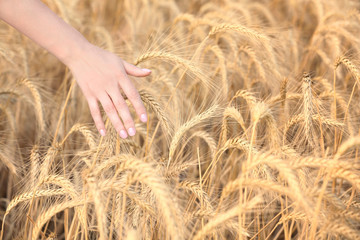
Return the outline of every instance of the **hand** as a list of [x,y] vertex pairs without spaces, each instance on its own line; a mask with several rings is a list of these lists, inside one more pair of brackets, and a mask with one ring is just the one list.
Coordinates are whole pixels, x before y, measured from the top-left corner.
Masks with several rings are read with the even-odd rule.
[[98,105],[98,101],[102,104],[103,108],[116,130],[122,138],[127,138],[127,135],[134,136],[136,131],[134,122],[128,108],[127,104],[122,96],[121,91],[125,94],[134,107],[137,114],[142,122],[147,122],[147,117],[146,110],[138,92],[128,75],[139,77],[144,77],[149,75],[151,71],[147,69],[141,69],[123,60],[114,54],[90,44],[83,49],[78,57],[72,58],[71,62],[67,64],[72,72],[76,80],[88,102],[92,117],[100,134],[105,137],[105,128]]
[[135,126],[127,105],[121,94],[121,90],[125,93],[143,122],[147,121],[146,111],[139,94],[133,84],[128,78],[128,74],[133,76],[142,77],[149,75],[152,71],[144,69],[140,69],[124,61],[115,55],[91,44],[77,30],[66,23],[39,0],[26,1],[18,0],[0,1],[0,18],[8,23],[26,35],[58,58],[70,68],[85,96],[88,102],[92,116],[101,135],[105,136],[105,129],[98,105],[98,101],[100,101],[105,111],[115,128],[119,133],[121,137],[126,138],[128,134],[131,136],[135,135]]

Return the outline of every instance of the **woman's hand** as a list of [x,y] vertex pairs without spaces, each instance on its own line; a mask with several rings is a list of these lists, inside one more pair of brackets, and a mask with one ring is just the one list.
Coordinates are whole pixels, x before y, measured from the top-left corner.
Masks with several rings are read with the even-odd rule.
[[98,100],[101,104],[115,128],[119,133],[121,137],[126,138],[128,134],[131,136],[135,135],[135,126],[127,105],[121,94],[122,90],[134,107],[141,120],[146,123],[147,118],[146,111],[139,95],[133,84],[128,78],[128,74],[133,76],[142,77],[146,76],[150,74],[150,70],[140,69],[124,61],[115,55],[91,44],[75,29],[66,23],[39,0],[0,0],[0,18],[8,23],[30,38],[53,54],[70,68],[85,96],[88,102],[92,116],[101,135],[105,136],[105,129],[98,105]]
[[122,138],[126,138],[129,135],[134,136],[136,131],[134,122],[127,105],[121,93],[123,92],[130,101],[141,121],[146,123],[147,119],[146,110],[138,92],[128,75],[139,77],[147,76],[152,72],[147,69],[141,69],[133,65],[126,62],[114,54],[100,48],[89,43],[84,47],[82,51],[66,63],[72,72],[75,78],[88,102],[91,114],[98,130],[103,137],[105,134],[105,126],[99,108],[98,102],[100,102],[113,125]]

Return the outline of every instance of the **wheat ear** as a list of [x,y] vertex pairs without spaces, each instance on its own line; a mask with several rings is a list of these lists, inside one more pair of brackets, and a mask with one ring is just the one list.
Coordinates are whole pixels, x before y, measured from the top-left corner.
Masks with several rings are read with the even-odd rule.
[[[151,190],[155,196],[157,205],[160,212],[164,219],[167,223],[167,231],[173,239],[182,239],[184,231],[183,226],[179,217],[180,215],[178,207],[176,202],[167,186],[164,182],[163,177],[158,174],[152,164],[146,162],[132,155],[126,154],[121,154],[108,159],[109,162],[118,162],[117,171],[122,172],[127,170],[132,172],[131,173],[133,181],[137,181],[147,185]],[[114,182],[112,186],[117,187],[124,188],[124,185],[118,185],[118,182]]]
[[218,110],[218,106],[214,105],[204,112],[200,114],[197,115],[187,122],[180,127],[176,132],[171,141],[169,149],[169,158],[168,162],[167,167],[169,167],[171,161],[172,161],[174,153],[177,147],[180,143],[180,141],[182,137],[185,133],[187,131],[191,128],[203,121],[214,116]]
[[310,76],[310,74],[306,73],[304,73],[303,77],[302,90],[304,98],[303,107],[304,120],[305,132],[305,136],[311,146],[314,146],[314,144],[312,136],[312,116],[313,112],[312,95],[312,88],[311,86],[312,82]]
[[36,87],[31,81],[27,79],[24,79],[19,83],[27,87],[30,91],[35,101],[34,105],[35,105],[36,114],[38,119],[39,126],[41,131],[43,131],[45,130],[45,126],[44,113],[43,109],[41,96],[38,89]]
[[40,232],[43,225],[48,221],[56,214],[65,210],[66,209],[75,207],[83,205],[85,203],[84,200],[79,199],[75,199],[75,200],[68,201],[61,203],[53,205],[48,209],[41,214],[36,220],[32,233],[32,240],[37,240]]
[[[211,219],[209,221],[201,230],[197,232],[193,240],[196,240],[205,239],[206,236],[211,233],[215,227],[225,223],[227,221],[234,217],[238,216],[240,210],[242,212],[247,211],[253,208],[259,203],[261,198],[260,197],[256,197],[246,203],[239,206],[239,205],[230,209],[225,212],[218,214]],[[239,234],[245,237],[250,237],[249,233],[245,229],[240,226],[238,226],[237,231],[238,229],[238,234]]]
[[139,93],[141,97],[141,98],[146,105],[152,109],[152,110],[156,115],[160,121],[164,129],[169,136],[171,136],[173,132],[173,127],[167,116],[163,109],[165,108],[159,104],[151,94],[144,90],[140,90]]

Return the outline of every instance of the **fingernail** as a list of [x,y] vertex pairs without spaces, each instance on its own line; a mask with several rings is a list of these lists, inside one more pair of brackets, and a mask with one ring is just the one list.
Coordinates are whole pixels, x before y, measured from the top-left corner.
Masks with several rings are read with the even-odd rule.
[[100,135],[104,137],[105,135],[105,130],[104,129],[100,129]]
[[147,115],[145,114],[141,114],[140,119],[141,121],[145,123],[147,120]]
[[130,136],[134,136],[135,134],[135,129],[134,128],[130,128],[129,127],[128,132]]
[[149,69],[143,68],[142,70],[149,73],[152,71]]
[[127,134],[125,130],[121,130],[120,133],[121,138],[126,139],[127,138]]

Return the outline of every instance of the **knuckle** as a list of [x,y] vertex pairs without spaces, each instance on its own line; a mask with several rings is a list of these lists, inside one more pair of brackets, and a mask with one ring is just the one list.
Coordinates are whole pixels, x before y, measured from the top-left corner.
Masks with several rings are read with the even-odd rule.
[[127,106],[124,100],[120,99],[116,99],[114,102],[114,103],[119,109],[120,110],[124,109],[126,106],[127,108]]
[[115,109],[113,105],[111,104],[105,104],[104,106],[103,104],[104,111],[109,114],[113,114],[115,111]]
[[128,92],[127,95],[128,98],[133,101],[138,101],[139,99],[139,95],[137,91],[136,90],[132,90]]
[[122,123],[118,117],[113,115],[114,116],[110,117],[110,120],[114,128],[117,130],[122,126]]
[[134,122],[132,118],[130,117],[126,117],[124,120],[124,124],[128,127],[133,127],[134,126]]
[[126,75],[122,70],[118,70],[117,72],[116,70],[115,76],[119,79],[124,80],[122,79],[126,79],[127,76]]

